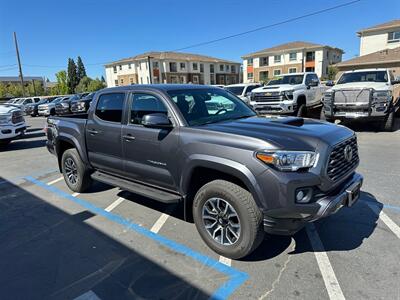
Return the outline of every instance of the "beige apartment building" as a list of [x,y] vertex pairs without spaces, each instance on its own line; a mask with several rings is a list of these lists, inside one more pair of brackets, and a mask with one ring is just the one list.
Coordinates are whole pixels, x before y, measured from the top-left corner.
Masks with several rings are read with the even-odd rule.
[[300,41],[295,41],[268,48],[252,53],[243,56],[243,78],[244,82],[258,82],[265,81],[281,74],[303,72],[316,72],[319,77],[326,77],[328,72],[328,66],[340,62],[344,51],[341,49],[329,46]]
[[241,64],[236,62],[202,55],[177,52],[148,52],[136,56],[116,61],[105,65],[106,81],[108,87],[112,87],[124,85],[137,84],[164,83],[182,83],[205,84],[220,84],[224,85],[238,83],[240,79],[240,68]]

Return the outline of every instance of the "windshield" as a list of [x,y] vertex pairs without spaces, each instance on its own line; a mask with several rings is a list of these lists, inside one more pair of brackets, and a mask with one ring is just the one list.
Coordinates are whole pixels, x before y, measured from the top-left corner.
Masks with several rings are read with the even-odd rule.
[[293,85],[302,84],[304,75],[287,75],[285,76],[279,77],[269,81],[267,85],[273,85],[288,84]]
[[169,95],[175,103],[190,126],[200,125],[254,116],[257,114],[242,101],[223,89],[186,89],[184,90],[167,91]]
[[388,76],[386,71],[364,71],[362,72],[358,72],[344,73],[340,78],[337,83],[338,84],[342,84],[356,82],[387,82],[388,80]]
[[244,88],[244,86],[229,86],[227,87],[223,87],[227,90],[236,95],[242,95]]
[[14,103],[19,104],[20,104],[24,102],[25,98],[23,98],[21,99]]
[[57,97],[59,98],[55,98],[52,102],[51,100],[51,103],[58,103],[64,98],[61,97]]

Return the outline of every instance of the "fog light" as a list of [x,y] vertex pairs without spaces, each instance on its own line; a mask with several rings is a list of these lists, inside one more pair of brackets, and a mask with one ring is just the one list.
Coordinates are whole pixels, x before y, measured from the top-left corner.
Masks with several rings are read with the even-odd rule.
[[297,189],[295,194],[296,202],[299,203],[306,203],[310,202],[310,201],[312,197],[312,189],[310,188],[300,188],[302,189]]

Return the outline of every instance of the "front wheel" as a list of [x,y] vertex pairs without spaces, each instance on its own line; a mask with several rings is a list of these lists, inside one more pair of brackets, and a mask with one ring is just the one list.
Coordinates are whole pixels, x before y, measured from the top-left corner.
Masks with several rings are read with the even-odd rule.
[[385,131],[390,132],[394,131],[395,115],[395,113],[393,109],[385,118],[383,123],[382,124],[382,129]]
[[219,254],[232,259],[238,259],[246,256],[256,249],[262,241],[264,235],[262,218],[262,214],[255,202],[250,192],[235,184],[224,180],[215,180],[202,186],[196,194],[193,204],[193,216],[196,227],[201,237],[209,247]]
[[320,116],[320,120],[323,120],[329,122],[333,122],[334,120],[330,118],[327,118],[325,114],[323,107],[321,110]]
[[297,110],[296,112],[296,116],[299,117],[306,117],[307,115],[307,109],[306,104],[300,104],[300,105]]
[[75,192],[79,192],[79,193],[83,192],[89,188],[92,182],[89,171],[84,164],[79,155],[76,149],[68,149],[63,153],[61,162],[62,166],[62,172],[66,183],[71,190]]

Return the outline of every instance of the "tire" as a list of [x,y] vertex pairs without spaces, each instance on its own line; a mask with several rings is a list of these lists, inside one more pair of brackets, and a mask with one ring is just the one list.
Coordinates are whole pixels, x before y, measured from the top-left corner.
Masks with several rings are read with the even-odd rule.
[[393,109],[392,109],[390,113],[386,116],[382,124],[382,129],[385,131],[389,132],[393,132],[394,130],[395,113]]
[[55,109],[51,109],[50,111],[50,115],[53,116],[57,113],[56,112]]
[[8,145],[9,143],[10,145],[11,139],[3,139],[1,140],[0,141],[0,147],[4,147]]
[[323,120],[328,122],[332,122],[335,120],[326,117],[325,113],[323,108],[321,108],[320,116],[320,120]]
[[89,171],[84,164],[81,159],[76,149],[68,149],[63,153],[61,161],[62,172],[64,177],[65,182],[72,191],[80,193],[85,191],[91,186],[92,180]]
[[[247,256],[259,246],[262,241],[264,236],[263,223],[263,217],[262,213],[256,204],[250,192],[235,184],[224,180],[215,180],[202,186],[195,196],[193,203],[193,216],[196,227],[203,241],[213,250],[219,254],[232,259],[238,259]],[[229,204],[230,208],[229,210],[230,214],[236,213],[236,216],[228,218],[229,222],[222,220],[224,218],[216,217],[214,220],[208,219],[211,215],[213,218],[217,210],[211,205],[213,200],[219,206],[223,212],[227,206],[223,204]],[[215,240],[211,235],[206,227],[206,225],[215,224],[215,227],[210,228],[209,230],[220,234],[215,234]],[[238,223],[240,227],[236,238],[227,227],[233,228],[233,230],[237,230]],[[228,237],[221,241],[222,232],[217,228],[224,228]],[[203,219],[204,214],[208,215],[208,218]],[[230,226],[231,223],[237,227]]]
[[300,104],[300,105],[297,110],[296,112],[296,116],[299,117],[306,117],[307,115],[307,109],[306,104]]

